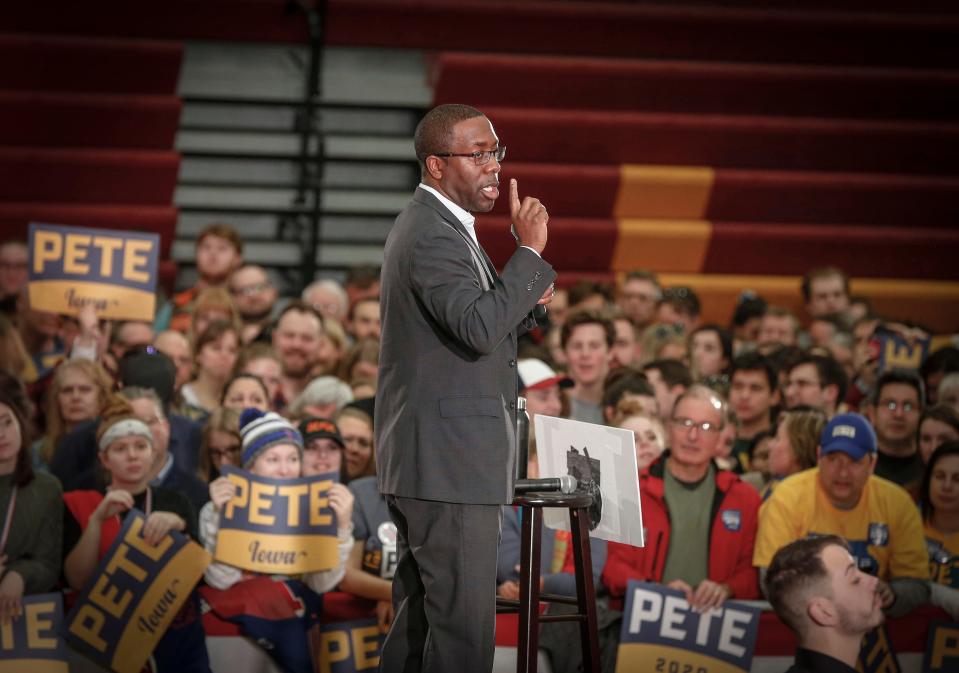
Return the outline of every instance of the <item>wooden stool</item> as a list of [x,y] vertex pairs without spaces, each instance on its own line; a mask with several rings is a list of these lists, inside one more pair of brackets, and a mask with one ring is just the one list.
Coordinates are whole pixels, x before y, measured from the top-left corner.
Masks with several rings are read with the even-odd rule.
[[[541,493],[529,493],[514,498],[513,505],[521,508],[522,538],[520,585],[520,600],[497,598],[497,612],[519,612],[519,634],[517,660],[517,673],[537,673],[539,624],[548,622],[575,621],[580,623],[581,644],[585,671],[600,672],[596,611],[591,559],[587,508],[592,504],[592,496],[583,494]],[[540,593],[541,535],[544,507],[565,508],[569,509],[571,536],[574,556],[577,593],[576,598]],[[540,615],[540,601],[558,603],[576,606],[579,610],[573,614]]]

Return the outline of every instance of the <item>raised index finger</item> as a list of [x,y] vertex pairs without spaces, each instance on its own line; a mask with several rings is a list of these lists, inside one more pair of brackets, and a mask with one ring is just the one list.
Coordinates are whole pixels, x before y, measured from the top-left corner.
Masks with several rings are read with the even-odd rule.
[[517,213],[521,206],[518,194],[518,186],[516,178],[510,178],[510,201],[511,213]]

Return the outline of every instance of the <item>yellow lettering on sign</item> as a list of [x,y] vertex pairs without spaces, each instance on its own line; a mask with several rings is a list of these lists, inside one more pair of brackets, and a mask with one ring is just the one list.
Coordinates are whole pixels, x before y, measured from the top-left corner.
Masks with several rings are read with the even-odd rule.
[[310,483],[310,501],[309,506],[310,522],[310,526],[328,525],[332,523],[332,516],[329,514],[320,514],[320,511],[328,506],[328,498],[326,495],[333,484],[332,480],[325,480],[318,482]]
[[[117,587],[110,585],[110,579],[108,575],[104,574],[99,577],[90,591],[89,596],[90,601],[100,608],[107,612],[117,619],[121,618],[123,614],[133,597],[132,592],[128,591],[121,595]],[[121,545],[120,550],[125,549]]]
[[123,257],[123,275],[124,279],[137,282],[145,282],[149,280],[149,275],[146,270],[148,259],[148,255],[152,247],[152,242],[148,240],[136,239],[126,240],[125,253]]
[[379,664],[379,655],[370,656],[377,649],[378,645],[377,639],[379,631],[378,626],[374,625],[371,626],[352,629],[351,635],[354,657],[355,668],[359,671],[374,668]]
[[27,646],[31,649],[55,649],[57,644],[56,637],[43,637],[42,632],[50,633],[53,626],[53,619],[41,619],[41,615],[52,615],[55,609],[55,603],[35,603],[26,606],[24,610],[26,620]]
[[[159,561],[164,554],[173,543],[172,537],[168,536],[162,539],[160,543],[155,546],[151,545],[142,537],[141,532],[145,519],[135,519],[124,537],[124,543],[128,545],[154,562]],[[143,578],[146,575],[144,571]],[[141,577],[138,581],[142,581]]]
[[935,631],[932,651],[931,664],[931,668],[936,669],[942,668],[945,659],[959,657],[959,629],[943,627],[939,626]]
[[113,272],[113,257],[116,251],[122,249],[123,245],[123,239],[103,236],[95,236],[92,242],[94,246],[99,248],[101,252],[100,275],[106,277],[110,277]]
[[63,242],[61,237],[57,232],[47,231],[36,231],[34,235],[33,266],[34,273],[42,273],[46,262],[59,260],[63,253]]
[[300,498],[304,495],[308,495],[309,487],[305,484],[298,484],[300,485],[280,486],[278,491],[279,495],[287,498],[287,526],[294,527],[299,523],[300,509]]
[[83,275],[89,274],[90,269],[88,264],[84,263],[91,237],[87,235],[77,234],[67,234],[65,239],[64,260],[63,266],[64,272],[72,274]]
[[237,490],[232,500],[228,502],[224,509],[223,518],[230,520],[234,518],[234,514],[235,508],[243,508],[247,506],[249,497],[249,480],[238,474],[234,473],[229,473],[228,478],[237,486]]
[[8,621],[0,625],[0,647],[4,650],[11,650],[15,648],[15,643],[13,633],[13,624],[12,620],[8,620]]
[[348,659],[350,655],[350,641],[347,632],[342,630],[323,632],[321,638],[321,653],[319,658],[321,669],[321,673],[330,673],[333,663],[344,661]]
[[276,486],[257,482],[253,482],[251,489],[249,515],[249,523],[254,524],[268,526],[274,525],[275,521],[275,516],[264,514],[262,510],[267,510],[272,506],[272,502],[270,498],[265,496],[270,496],[276,493]]
[[120,545],[113,556],[109,560],[105,570],[107,574],[111,575],[119,570],[124,572],[138,582],[143,582],[147,575],[146,571],[126,556],[129,548],[127,545]]
[[77,616],[72,622],[69,627],[70,632],[100,652],[106,652],[107,644],[99,635],[105,623],[105,615],[90,604],[83,604],[78,612]]

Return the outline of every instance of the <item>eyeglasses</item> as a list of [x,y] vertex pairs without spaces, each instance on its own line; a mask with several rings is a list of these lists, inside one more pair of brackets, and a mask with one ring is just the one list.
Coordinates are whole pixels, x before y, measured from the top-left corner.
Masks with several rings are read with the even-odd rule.
[[454,153],[450,152],[444,153],[433,153],[433,156],[442,157],[465,157],[472,158],[474,164],[478,166],[486,165],[495,156],[497,162],[502,162],[506,154],[506,147],[502,146],[492,150],[480,151],[476,151],[469,153]]
[[235,445],[231,445],[222,449],[213,447],[209,449],[211,457],[216,460],[228,459],[241,453],[241,445],[237,444]]
[[897,409],[901,409],[905,413],[911,413],[919,408],[911,402],[899,402],[892,400],[881,402],[878,405],[894,413]]
[[715,432],[719,432],[719,425],[711,422],[697,422],[689,418],[672,418],[671,422],[675,425],[682,428],[687,432],[694,427],[703,433]]

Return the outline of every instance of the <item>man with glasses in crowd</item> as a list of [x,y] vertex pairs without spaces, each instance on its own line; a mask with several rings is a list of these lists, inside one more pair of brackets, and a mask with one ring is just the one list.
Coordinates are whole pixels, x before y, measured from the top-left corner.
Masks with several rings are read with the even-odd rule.
[[725,402],[712,390],[698,384],[690,387],[677,399],[668,426],[670,449],[663,457],[640,474],[640,496],[646,534],[646,546],[642,548],[611,542],[602,578],[611,595],[610,607],[621,609],[628,581],[632,579],[659,582],[683,591],[691,605],[699,611],[717,607],[730,598],[753,599],[759,595],[756,570],[752,565],[760,499],[755,489],[739,479],[734,473],[718,469],[713,460],[726,414]]
[[375,405],[376,461],[380,488],[397,528],[399,559],[393,582],[394,620],[381,652],[380,671],[490,672],[493,666],[497,553],[501,506],[512,502],[517,384],[517,337],[522,330],[535,327],[534,307],[550,302],[555,271],[541,256],[547,242],[547,210],[531,196],[520,201],[516,180],[511,180],[509,201],[517,248],[498,274],[476,238],[473,213],[490,212],[499,194],[499,171],[505,152],[489,121],[479,110],[463,105],[442,105],[430,111],[418,125],[413,140],[423,179],[410,203],[398,217],[386,241],[381,279],[382,333],[378,391]]
[[228,282],[229,290],[242,320],[242,333],[243,343],[249,343],[258,337],[264,329],[270,325],[273,317],[277,312],[278,291],[264,268],[254,264],[246,264],[234,271]]
[[908,487],[919,484],[923,476],[924,464],[918,449],[918,429],[923,403],[923,385],[918,373],[903,369],[893,369],[880,375],[866,408],[866,414],[872,423],[877,437],[878,452],[875,474],[898,484]]
[[643,270],[636,270],[626,274],[617,296],[617,303],[623,311],[633,322],[637,330],[641,330],[647,327],[655,321],[657,304],[662,300],[662,289],[656,276],[651,272]]

